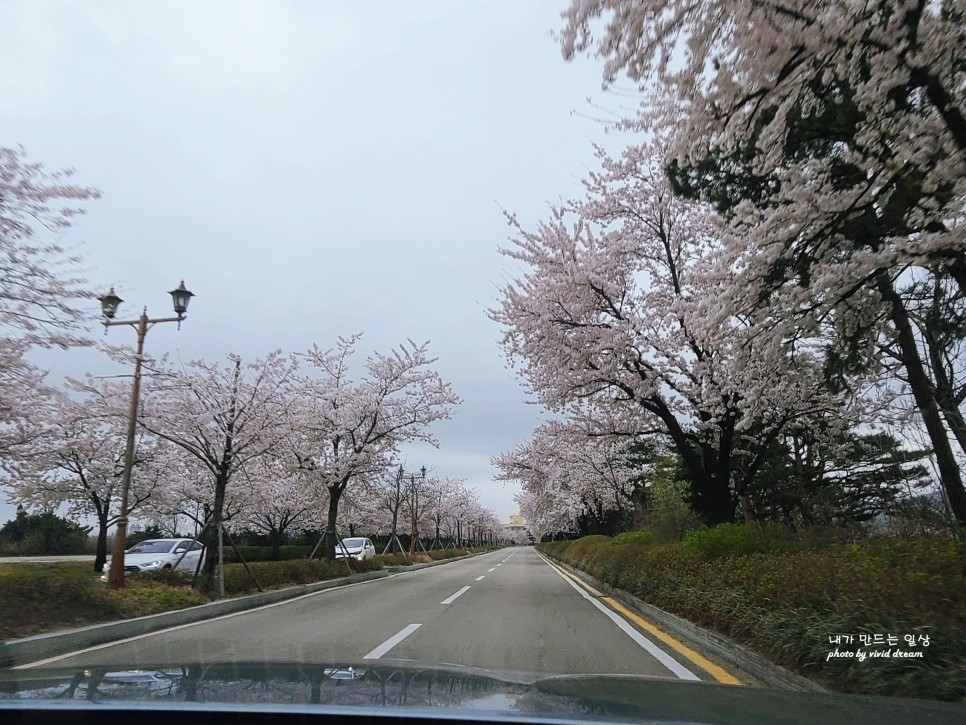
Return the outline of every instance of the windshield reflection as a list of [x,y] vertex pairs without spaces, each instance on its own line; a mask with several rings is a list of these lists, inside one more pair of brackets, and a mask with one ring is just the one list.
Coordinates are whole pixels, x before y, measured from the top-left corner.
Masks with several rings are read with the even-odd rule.
[[[49,699],[100,702],[165,701],[169,702],[301,704],[360,707],[434,707],[527,712],[539,712],[545,696],[524,684],[470,674],[408,668],[371,667],[345,663],[314,666],[296,665],[285,666],[271,665],[222,664],[214,665],[192,664],[176,668],[152,670],[123,670],[89,669],[74,671],[24,673],[0,686],[0,699]],[[597,708],[574,700],[572,714],[592,714]],[[554,709],[559,712],[559,701]]]

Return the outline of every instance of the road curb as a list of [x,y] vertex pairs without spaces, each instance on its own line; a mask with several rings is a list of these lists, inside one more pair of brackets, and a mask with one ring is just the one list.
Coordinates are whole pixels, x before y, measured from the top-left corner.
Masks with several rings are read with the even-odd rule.
[[772,687],[789,690],[809,692],[830,692],[827,688],[772,662],[723,635],[710,631],[643,601],[561,561],[541,550],[540,554],[577,577],[610,596],[657,625],[687,642],[710,651],[740,672],[744,672]]
[[7,668],[93,646],[186,624],[202,621],[224,615],[243,611],[332,588],[387,577],[390,571],[384,569],[349,576],[229,599],[212,602],[194,607],[108,623],[91,625],[76,629],[39,635],[0,643],[0,668]]

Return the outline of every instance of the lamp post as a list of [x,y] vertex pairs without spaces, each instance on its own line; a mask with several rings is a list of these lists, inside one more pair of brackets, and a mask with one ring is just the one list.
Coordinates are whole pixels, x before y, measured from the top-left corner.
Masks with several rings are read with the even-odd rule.
[[179,330],[193,293],[187,290],[182,279],[178,288],[170,292],[176,317],[149,319],[145,308],[137,320],[114,320],[119,305],[123,300],[117,296],[113,288],[104,296],[100,298],[105,329],[110,326],[127,325],[134,327],[137,332],[137,349],[135,359],[135,369],[127,432],[122,479],[120,511],[116,529],[114,547],[108,577],[109,584],[112,589],[121,589],[124,584],[124,557],[126,549],[127,518],[129,493],[134,453],[134,443],[139,402],[141,373],[144,339],[149,329],[159,322],[177,322]]

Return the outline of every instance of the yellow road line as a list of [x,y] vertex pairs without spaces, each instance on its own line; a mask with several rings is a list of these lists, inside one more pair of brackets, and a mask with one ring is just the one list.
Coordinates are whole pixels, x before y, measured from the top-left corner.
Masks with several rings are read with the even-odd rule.
[[627,608],[615,599],[603,596],[602,601],[626,618],[674,649],[678,653],[707,672],[719,682],[726,684],[739,685],[743,683],[724,669],[672,637]]
[[597,598],[603,598],[604,595],[582,580],[561,568],[557,567],[562,574],[575,582]]
[[712,662],[674,638],[629,609],[613,598],[605,596],[582,580],[566,571],[560,567],[556,567],[560,572],[592,594],[628,620],[666,644],[694,664],[704,670],[720,683],[743,686],[743,682],[718,665]]

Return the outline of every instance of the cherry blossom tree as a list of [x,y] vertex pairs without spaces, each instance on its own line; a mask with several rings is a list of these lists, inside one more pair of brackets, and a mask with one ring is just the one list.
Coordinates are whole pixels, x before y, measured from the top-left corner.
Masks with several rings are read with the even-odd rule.
[[329,505],[326,533],[326,557],[335,558],[339,505],[350,483],[386,469],[402,443],[410,440],[437,444],[428,427],[433,423],[449,417],[459,399],[432,368],[435,359],[429,357],[427,344],[408,343],[387,354],[375,353],[365,361],[363,376],[357,381],[351,378],[350,364],[359,336],[340,339],[334,349],[324,350],[314,346],[302,358],[314,373],[302,377],[297,396],[300,401],[301,428],[307,438],[304,450],[298,455],[303,467],[313,473],[316,484],[327,489]]
[[[736,273],[734,301],[739,308],[768,310],[773,336],[786,342],[810,333],[817,321],[832,319],[849,340],[882,340],[895,352],[933,448],[943,488],[960,523],[966,522],[966,490],[949,436],[957,417],[923,348],[903,284],[923,271],[966,292],[963,202],[966,192],[966,69],[956,59],[966,37],[962,9],[955,3],[796,0],[782,3],[742,0],[700,3],[605,0],[571,5],[561,39],[566,57],[595,45],[592,21],[606,14],[610,19],[595,47],[607,60],[605,78],[609,82],[624,70],[649,92],[635,125],[643,129],[671,129],[678,190],[713,201],[728,219],[729,254],[724,264]],[[854,351],[853,358],[863,364],[874,347]],[[684,59],[683,68],[671,66],[671,57]]]
[[388,469],[383,474],[372,477],[372,481],[369,486],[373,496],[375,509],[388,519],[388,525],[389,539],[382,553],[387,553],[394,549],[403,554],[401,543],[398,538],[398,532],[401,512],[408,496],[407,487],[408,483],[403,466]]
[[245,364],[238,355],[227,355],[227,364],[192,361],[177,368],[161,363],[153,365],[154,371],[146,388],[140,419],[141,427],[178,448],[199,464],[206,478],[191,482],[211,494],[202,501],[210,514],[208,527],[203,538],[209,554],[205,560],[205,579],[210,583],[219,557],[217,527],[224,523],[229,494],[239,491],[241,505],[248,505],[248,496],[239,480],[242,471],[275,452],[289,429],[292,385],[296,371],[295,360],[274,352]]
[[[47,407],[43,432],[34,439],[32,448],[34,453],[11,481],[12,498],[28,507],[53,508],[66,504],[73,515],[93,518],[98,526],[94,568],[98,573],[106,560],[108,528],[119,518],[119,491],[123,470],[123,453],[126,434],[126,420],[102,402],[123,398],[129,392],[114,381],[100,382],[98,396],[79,397],[64,391],[56,391]],[[143,434],[136,440],[135,467],[128,506],[128,514],[143,509],[163,484],[161,471],[155,464],[155,442]]]
[[245,507],[236,522],[238,526],[259,532],[268,536],[271,542],[273,560],[279,560],[282,540],[290,530],[318,529],[323,521],[327,502],[318,498],[319,490],[308,484],[305,471],[299,468],[293,458],[267,454],[254,460],[241,470],[240,476],[245,482],[239,487],[244,493]]
[[82,302],[93,296],[81,274],[81,257],[62,246],[62,238],[77,216],[83,214],[82,202],[100,197],[98,190],[71,183],[73,171],[46,172],[41,164],[28,162],[25,150],[0,147],[0,327],[4,330],[3,337],[22,336],[32,344],[66,346],[82,342],[75,334],[91,316]]
[[[723,303],[731,289],[731,280],[718,274],[717,265],[722,249],[709,207],[673,196],[664,172],[665,160],[659,143],[628,148],[618,160],[600,153],[603,170],[587,180],[587,197],[554,208],[551,219],[529,232],[511,215],[510,222],[517,235],[505,254],[526,266],[524,276],[505,287],[500,306],[490,313],[506,329],[501,343],[509,359],[520,364],[520,374],[540,403],[571,418],[597,426],[596,434],[638,437],[656,436],[670,441],[682,456],[692,482],[694,504],[709,523],[733,520],[735,498],[741,501],[744,518],[754,518],[746,491],[769,444],[790,421],[824,410],[838,410],[842,405],[824,386],[820,356],[806,345],[778,347],[757,344],[761,328]],[[737,477],[736,455],[749,460]]]
[[15,479],[20,463],[30,459],[36,452],[35,440],[42,430],[45,411],[49,409],[49,401],[53,390],[46,384],[47,373],[39,369],[28,360],[26,356],[31,344],[25,339],[0,338],[0,470]]
[[80,256],[63,245],[63,238],[77,217],[83,213],[82,202],[100,197],[97,190],[72,183],[72,171],[47,172],[40,163],[29,162],[24,149],[0,147],[0,466],[28,454],[32,438],[37,432],[37,415],[50,391],[44,387],[45,374],[28,361],[26,353],[35,346],[67,346],[86,343],[80,332],[89,316],[83,303],[91,294],[82,276]]
[[572,531],[581,518],[590,518],[602,522],[612,513],[619,513],[621,519],[628,519],[626,513],[640,497],[638,480],[642,471],[629,451],[627,439],[592,435],[572,422],[555,421],[539,427],[528,442],[513,450],[494,457],[493,463],[500,471],[496,480],[517,482],[523,490],[523,496],[517,499],[525,516],[541,534],[559,531]]
[[452,526],[446,527],[453,521],[458,509],[458,503],[461,497],[465,482],[465,479],[449,477],[434,477],[429,480],[425,494],[426,500],[426,515],[433,528],[434,536],[431,548],[443,547],[443,534],[449,527],[452,534]]

